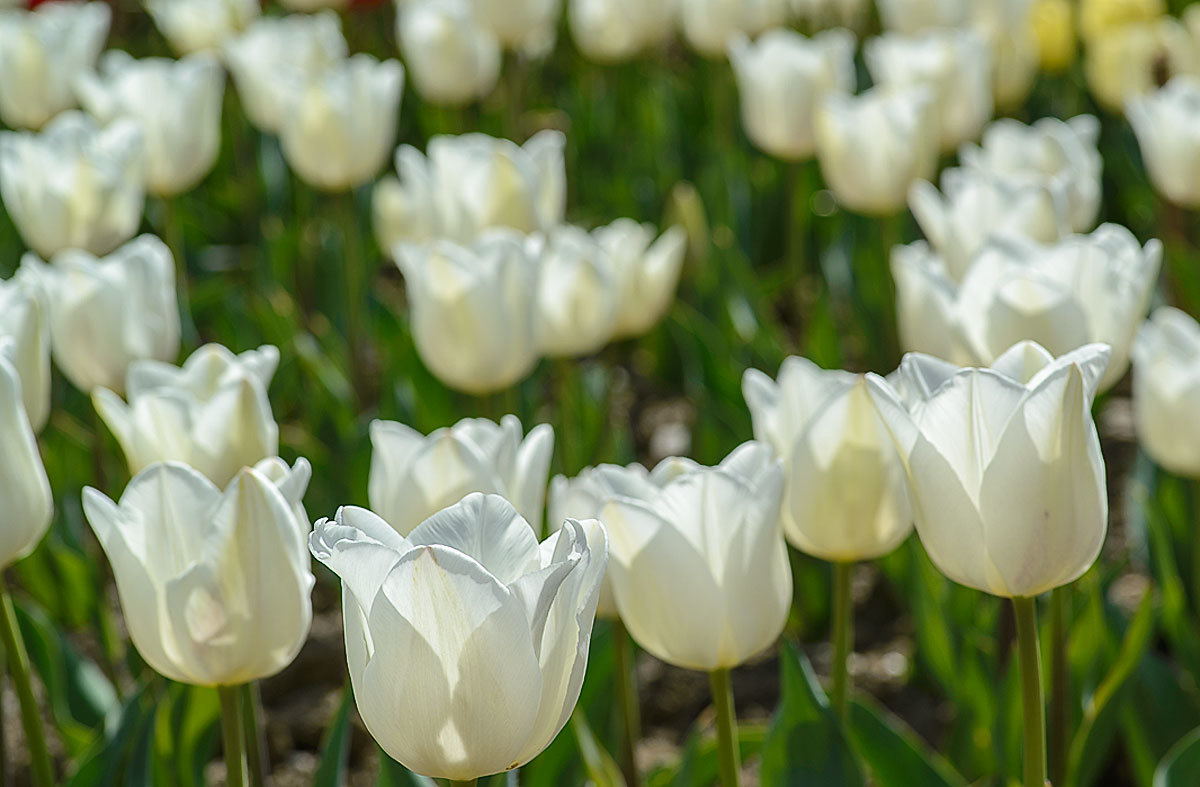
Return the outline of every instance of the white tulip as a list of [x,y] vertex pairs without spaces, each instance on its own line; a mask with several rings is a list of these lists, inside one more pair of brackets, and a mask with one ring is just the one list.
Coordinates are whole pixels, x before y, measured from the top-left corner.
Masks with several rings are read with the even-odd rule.
[[1155,462],[1172,472],[1192,478],[1200,477],[1200,423],[1194,415],[1200,411],[1200,325],[1189,315],[1177,309],[1163,306],[1157,309],[1139,331],[1133,349],[1133,399],[1135,422],[1139,443]]
[[607,252],[587,231],[569,224],[552,229],[548,236],[531,236],[527,243],[530,254],[538,259],[539,273],[537,317],[540,352],[551,357],[581,356],[595,352],[613,337],[618,315],[620,285]]
[[624,338],[645,334],[670,308],[687,250],[686,230],[678,226],[671,227],[655,240],[655,228],[649,224],[640,224],[628,218],[620,218],[608,225],[593,230],[593,238],[607,254],[617,281],[618,309],[614,338]]
[[1152,20],[1118,25],[1089,40],[1085,51],[1084,72],[1090,90],[1097,103],[1111,112],[1121,112],[1133,97],[1151,92],[1170,78],[1183,74],[1200,76],[1200,48],[1184,26],[1174,17],[1163,15]]
[[396,36],[415,89],[427,101],[439,104],[460,104],[484,97],[494,89],[500,73],[501,57],[499,42],[493,33],[481,25],[474,13],[469,0],[414,0],[398,8],[396,20]]
[[54,256],[49,265],[32,254],[25,254],[20,265],[43,286],[49,305],[53,360],[75,387],[86,393],[99,386],[123,390],[127,370],[134,361],[145,359],[172,361],[178,355],[180,343],[180,322],[175,285],[175,267],[169,250],[157,237],[143,235],[101,259],[81,250],[66,250]]
[[931,29],[963,27],[968,21],[969,4],[959,0],[875,0],[882,27],[887,31],[908,35],[914,35]]
[[832,90],[852,92],[855,84],[854,62],[855,36],[847,30],[826,31],[809,38],[787,29],[774,29],[765,33],[753,43],[739,33],[729,43],[729,57],[738,82],[742,123],[748,136],[756,146],[773,156],[790,160],[806,159],[814,154],[813,116],[816,104],[825,93]]
[[372,456],[368,484],[368,497],[371,509],[379,513],[400,535],[407,535],[423,521],[473,492],[503,495],[539,533],[554,439],[553,428],[547,424],[536,425],[525,437],[518,417],[506,414],[498,424],[483,418],[465,418],[451,427],[439,429],[426,436],[399,422],[376,420],[370,426]]
[[540,58],[549,53],[555,44],[557,27],[562,8],[562,0],[471,0],[477,17],[483,25],[491,31],[505,48],[518,52],[527,57]]
[[112,391],[101,387],[92,391],[93,404],[123,449],[132,475],[159,461],[178,461],[187,464],[218,485],[227,484],[242,467],[249,466],[278,453],[278,432],[266,390],[279,359],[278,349],[268,345],[236,356],[222,345],[210,344],[197,349],[181,367],[152,360],[136,361],[129,366],[126,389],[128,404]]
[[771,645],[783,630],[792,596],[792,581],[785,543],[779,525],[782,470],[766,444],[748,443],[736,449],[716,468],[699,467],[674,477],[649,500],[618,496],[605,504],[600,517],[609,531],[611,554],[609,574],[620,616],[634,640],[652,655],[675,666],[709,672],[734,667]]
[[993,56],[992,86],[996,107],[1019,108],[1029,96],[1037,76],[1039,63],[1039,46],[1035,35],[1034,0],[977,0],[964,6],[970,9],[969,26],[981,35],[988,44]]
[[43,4],[33,11],[15,10],[0,10],[0,120],[12,128],[38,129],[61,111],[75,107],[74,80],[93,66],[107,38],[111,19],[111,8],[104,2],[54,2]]
[[569,0],[567,7],[570,27],[575,43],[586,57],[600,62],[611,63],[626,61],[643,51],[666,41],[672,32],[675,0]]
[[190,190],[204,178],[216,162],[220,146],[222,97],[224,90],[224,75],[218,60],[206,53],[189,55],[179,60],[156,58],[134,59],[124,51],[112,50],[102,56],[98,74],[86,74],[76,82],[78,94],[85,109],[102,123],[109,123],[119,117],[131,117],[143,130],[146,159],[146,186],[152,194],[170,196]]
[[994,111],[991,85],[993,64],[990,48],[981,35],[969,29],[943,29],[910,36],[890,33],[868,40],[864,45],[864,54],[870,73],[876,84],[886,86],[927,84],[935,91],[940,121],[938,133],[943,151],[953,151],[963,142],[977,138]]
[[102,129],[81,112],[68,111],[55,118],[41,133],[0,132],[0,198],[26,244],[44,258],[66,249],[84,249],[95,254],[106,254],[129,239],[137,232],[143,208],[145,160],[142,131],[133,120],[121,119]]
[[11,337],[0,336],[0,498],[5,501],[7,522],[0,529],[0,568],[8,566],[32,552],[50,527],[53,505],[50,486],[23,400],[21,380],[17,369],[12,362],[20,348],[15,347]]
[[347,190],[373,179],[385,163],[394,144],[405,71],[397,60],[378,61],[367,54],[358,54],[314,74],[298,78],[288,83],[281,100],[281,124],[278,130],[283,152],[289,164],[298,175],[317,188],[333,191]]
[[1155,92],[1131,98],[1126,105],[1126,114],[1137,137],[1143,160],[1153,186],[1169,201],[1187,208],[1200,208],[1200,79],[1190,76],[1176,76],[1164,88]]
[[957,307],[958,285],[949,275],[942,259],[922,240],[895,247],[891,251],[890,266],[895,283],[898,327],[901,347],[905,350],[930,355],[964,366],[975,362],[974,354],[960,322]]
[[153,19],[156,26],[177,53],[184,54],[205,50],[219,50],[226,41],[244,29],[260,15],[260,0],[143,0],[143,4]]
[[313,15],[295,15],[262,18],[252,24],[240,35],[223,42],[223,56],[237,89],[243,108],[251,122],[261,130],[274,133],[281,126],[283,85],[288,79],[308,77],[347,57],[347,44],[342,34],[340,19],[335,12],[327,11]]
[[570,521],[539,545],[530,525],[500,496],[473,494],[425,521],[405,539],[372,512],[356,508],[340,508],[335,522],[320,520],[311,538],[312,553],[343,579],[343,613],[348,667],[360,716],[380,747],[409,769],[426,776],[466,780],[519,767],[541,752],[567,722],[576,704],[585,671],[597,594],[607,558],[606,532],[597,521]]
[[785,25],[789,14],[788,0],[676,0],[678,4],[679,21],[682,34],[691,47],[705,57],[716,58],[725,54],[730,41],[737,34],[755,36],[771,28]]
[[130,638],[144,660],[159,673],[173,680],[202,686],[237,685],[276,674],[293,660],[307,638],[312,617],[310,596],[314,581],[304,544],[310,528],[300,503],[312,472],[307,462],[300,458],[290,471],[274,457],[254,468],[245,468],[222,490],[192,468],[175,462],[155,464],[133,477],[118,504],[90,486],[83,493],[83,509],[111,565]]
[[428,245],[396,244],[392,255],[404,275],[411,314],[411,328],[416,349],[427,367],[446,385],[470,393],[481,394],[504,389],[526,376],[538,361],[537,313],[539,268],[537,259],[530,256],[521,237],[509,232],[496,230],[482,236],[469,247],[442,240]]
[[953,581],[1002,597],[1032,597],[1079,578],[1097,558],[1107,529],[1107,503],[1104,462],[1090,408],[1110,353],[1104,345],[1089,345],[1056,359],[1036,344],[1026,343],[1011,348],[991,369],[963,368],[944,380],[944,365],[935,362],[928,381],[923,356],[907,355],[898,373],[912,379],[910,387],[927,393],[910,412],[896,391],[877,375],[868,375],[870,390],[905,462],[917,532],[932,562]]
[[823,178],[839,202],[856,212],[879,215],[893,214],[903,209],[910,187],[915,181],[932,177],[936,169],[938,155],[937,110],[935,95],[927,85],[896,88],[872,88],[857,96],[834,92],[826,95],[817,103],[813,123],[815,150]]
[[777,382],[758,370],[748,369],[743,377],[743,394],[751,412],[755,439],[769,444],[784,463],[782,519],[785,536],[797,549],[825,560],[851,562],[878,558],[896,549],[912,530],[912,514],[907,495],[905,472],[889,434],[869,394],[865,377],[840,370],[824,370],[805,358],[791,356],[782,363]]
[[40,287],[27,275],[20,272],[9,280],[0,280],[0,342],[12,340],[10,361],[20,377],[23,404],[30,422],[35,432],[40,431],[47,421],[50,410],[51,381],[50,360],[50,321],[48,304]]

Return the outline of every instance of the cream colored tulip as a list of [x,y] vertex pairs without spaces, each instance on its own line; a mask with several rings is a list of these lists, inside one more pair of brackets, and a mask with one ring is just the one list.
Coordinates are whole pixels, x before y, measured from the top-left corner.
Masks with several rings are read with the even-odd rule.
[[1075,4],[1070,0],[1034,0],[1032,23],[1037,46],[1040,66],[1045,72],[1056,73],[1066,71],[1075,60],[1077,52],[1077,37],[1075,19]]
[[428,102],[439,104],[461,104],[481,98],[492,92],[499,78],[501,62],[501,51],[497,37],[480,23],[469,0],[413,0],[397,9],[396,37],[416,91]]
[[687,236],[682,227],[672,226],[656,239],[654,226],[647,224],[640,224],[628,218],[623,218],[592,231],[593,238],[607,254],[617,283],[618,298],[617,317],[613,338],[619,339],[646,334],[670,308],[687,250]]
[[1186,208],[1200,208],[1200,78],[1189,76],[1176,76],[1162,90],[1131,98],[1126,106],[1126,114],[1137,137],[1143,161],[1153,186],[1168,200]]
[[788,0],[677,0],[680,28],[684,38],[694,50],[705,57],[716,58],[725,54],[731,39],[740,34],[752,37],[771,29],[785,25],[789,14]]
[[960,321],[957,305],[958,285],[950,276],[942,259],[922,240],[896,247],[891,251],[890,265],[895,284],[898,328],[901,348],[907,351],[931,355],[963,366],[975,363],[974,354]]
[[537,310],[539,352],[551,357],[585,356],[598,350],[614,336],[619,306],[620,284],[608,253],[587,231],[569,224],[552,229],[548,236],[531,236],[527,242],[530,255],[538,259],[539,272]]
[[966,5],[970,8],[970,26],[984,38],[993,54],[992,87],[996,107],[1013,110],[1020,108],[1031,93],[1038,70],[1039,60],[1038,44],[1034,28],[1034,0],[977,0]]
[[204,50],[219,50],[226,41],[244,29],[260,15],[260,0],[143,0],[143,4],[153,19],[156,26],[177,53],[187,54]]
[[1084,62],[1084,72],[1090,91],[1098,103],[1110,112],[1120,113],[1131,98],[1150,92],[1174,76],[1184,74],[1200,76],[1200,49],[1184,27],[1175,18],[1164,16],[1153,20],[1113,28],[1087,41]]
[[1081,0],[1079,12],[1080,33],[1084,40],[1089,42],[1107,33],[1124,28],[1137,23],[1155,20],[1165,14],[1167,10],[1164,0]]
[[913,35],[933,29],[946,28],[953,28],[965,26],[968,20],[969,4],[958,0],[877,0],[876,2],[881,24],[884,30],[907,35]]
[[645,50],[663,43],[670,37],[674,20],[675,0],[567,0],[568,19],[573,39],[580,50],[586,57],[600,62],[611,63],[627,61]]
[[557,27],[562,8],[562,0],[472,0],[476,15],[483,25],[494,33],[505,48],[515,51],[526,57],[540,58],[549,53],[555,44]]
[[33,430],[27,417],[22,395],[22,382],[13,360],[20,351],[11,337],[0,336],[0,498],[5,502],[7,522],[0,529],[0,568],[6,567],[31,553],[50,527],[53,505],[50,487]]
[[50,353],[51,342],[49,308],[41,288],[27,275],[19,272],[12,279],[0,280],[0,342],[12,340],[10,360],[20,379],[23,404],[32,427],[36,433],[44,427],[49,416],[51,388]]
[[1141,327],[1133,347],[1133,399],[1135,423],[1139,444],[1155,462],[1174,473],[1193,478],[1200,478],[1200,425],[1195,416],[1200,409],[1200,325],[1189,315],[1177,309],[1165,306],[1157,309]]

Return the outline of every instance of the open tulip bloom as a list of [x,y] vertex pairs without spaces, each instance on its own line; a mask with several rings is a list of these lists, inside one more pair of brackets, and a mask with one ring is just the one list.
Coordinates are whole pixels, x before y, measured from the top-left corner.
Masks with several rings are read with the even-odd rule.
[[309,544],[314,555],[342,578],[346,658],[359,712],[369,732],[388,754],[415,772],[429,776],[465,781],[521,766],[542,751],[565,725],[577,701],[586,666],[595,607],[608,553],[605,529],[595,520],[569,520],[540,545],[531,527],[502,496],[474,493],[426,520],[405,538],[368,509],[340,508],[335,519],[317,521]]

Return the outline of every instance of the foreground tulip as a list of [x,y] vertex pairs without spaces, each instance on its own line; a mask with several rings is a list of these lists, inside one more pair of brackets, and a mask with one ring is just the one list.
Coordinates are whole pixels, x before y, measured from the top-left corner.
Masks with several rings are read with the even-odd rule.
[[259,0],[142,0],[156,26],[177,53],[187,54],[203,50],[218,50],[227,39],[241,31],[261,14]]
[[688,44],[703,56],[713,58],[723,56],[731,39],[740,34],[751,37],[785,23],[789,13],[788,0],[677,0],[680,29]]
[[41,5],[34,11],[0,10],[0,120],[10,127],[37,129],[60,112],[75,106],[74,80],[91,68],[104,45],[111,19],[111,8],[104,2],[55,2]]
[[372,453],[367,495],[372,510],[377,512],[401,535],[408,535],[425,519],[474,492],[502,495],[540,533],[548,471],[553,450],[554,434],[550,424],[538,424],[525,437],[518,417],[506,414],[499,424],[484,418],[465,418],[451,427],[439,429],[426,436],[399,422],[376,420],[370,426]]
[[367,509],[340,508],[335,521],[320,520],[309,542],[314,555],[342,578],[347,660],[357,706],[366,727],[386,753],[417,774],[463,781],[516,768],[540,753],[566,723],[576,703],[585,672],[596,600],[607,557],[606,534],[598,522],[569,520],[540,546],[530,526],[502,496],[473,494],[428,519],[405,538]]
[[68,250],[55,255],[49,264],[28,253],[20,264],[44,287],[49,305],[53,357],[57,365],[76,387],[87,393],[100,386],[122,391],[129,364],[142,359],[175,360],[180,346],[180,320],[175,291],[175,267],[169,250],[158,238],[145,234],[101,259],[82,251]]
[[21,132],[0,132],[0,194],[5,208],[25,243],[45,259],[64,249],[83,249],[95,254],[106,254],[136,234],[144,203],[144,157],[142,132],[134,121],[123,118],[102,129],[83,113],[69,110],[55,118],[40,134]]
[[574,42],[585,56],[596,61],[611,63],[629,60],[640,52],[665,41],[672,31],[674,0],[567,0],[568,18]]
[[439,104],[460,104],[486,96],[495,87],[500,73],[501,55],[499,43],[494,34],[480,23],[469,0],[415,0],[397,9],[396,36],[415,89],[425,100]]
[[1142,157],[1153,186],[1169,201],[1183,207],[1200,209],[1200,79],[1190,76],[1177,76],[1159,91],[1130,99],[1126,107],[1126,114],[1137,137]]
[[117,440],[134,475],[153,464],[165,461],[184,462],[218,485],[227,484],[243,466],[249,466],[278,453],[278,432],[266,391],[279,359],[278,350],[270,345],[235,355],[221,345],[211,344],[197,349],[181,367],[153,360],[138,360],[129,365],[125,390],[128,404],[108,388],[97,388],[91,393],[95,408]]
[[23,406],[35,432],[40,431],[47,421],[50,410],[50,322],[48,305],[40,288],[29,276],[19,274],[10,279],[0,281],[0,343],[8,340],[12,343],[10,361],[20,377]]
[[102,56],[98,74],[87,74],[76,83],[80,98],[86,110],[102,123],[108,123],[119,117],[130,117],[138,122],[143,132],[146,157],[146,183],[148,191],[159,196],[170,196],[190,190],[213,168],[219,151],[221,106],[224,89],[224,75],[218,61],[208,54],[190,55],[177,61],[160,58],[134,59],[123,51],[113,50]]
[[915,181],[931,178],[936,170],[938,149],[936,96],[927,85],[896,88],[872,88],[859,95],[831,93],[818,102],[814,119],[814,139],[822,176],[839,202],[855,212],[876,215],[893,214],[903,209],[910,188]]
[[685,258],[687,238],[683,227],[671,227],[655,240],[654,226],[623,218],[592,231],[593,237],[609,257],[619,293],[617,318],[613,338],[625,338],[645,334],[669,309]]
[[405,69],[396,60],[378,61],[368,55],[358,54],[305,78],[299,78],[285,90],[281,106],[280,142],[287,161],[299,176],[315,187],[329,191],[345,191],[373,179],[385,163],[394,144]]
[[619,283],[608,254],[588,232],[577,227],[563,225],[552,230],[548,236],[533,236],[528,240],[529,253],[539,260],[539,282],[537,314],[540,352],[551,357],[565,357],[587,355],[600,349],[614,335],[619,305]]
[[1200,478],[1200,428],[1194,416],[1200,406],[1200,325],[1190,316],[1175,308],[1161,306],[1141,328],[1133,348],[1133,398],[1135,422],[1139,444],[1156,463],[1174,473],[1191,478]]

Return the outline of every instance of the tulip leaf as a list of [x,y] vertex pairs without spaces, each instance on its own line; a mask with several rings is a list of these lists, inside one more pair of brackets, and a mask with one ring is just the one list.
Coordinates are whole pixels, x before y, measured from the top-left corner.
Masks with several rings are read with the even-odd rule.
[[619,767],[608,751],[597,741],[582,711],[577,709],[572,715],[571,724],[578,742],[580,754],[583,760],[590,781],[597,787],[625,787],[625,781]]
[[870,772],[874,783],[882,787],[905,787],[912,784],[920,784],[926,787],[965,787],[967,782],[945,759],[931,749],[908,725],[864,694],[853,699],[850,709],[849,733],[855,749]]
[[184,787],[201,787],[204,783],[204,768],[214,755],[220,732],[220,706],[216,689],[172,683],[157,713],[153,759],[157,783],[167,783]]
[[1200,726],[1190,732],[1175,744],[1157,766],[1153,778],[1153,787],[1192,787],[1200,783]]
[[150,785],[148,770],[149,741],[153,733],[157,707],[157,679],[140,687],[121,708],[116,728],[111,737],[98,739],[74,766],[73,773],[66,783],[66,787],[124,787],[128,785]]
[[333,718],[327,728],[322,746],[320,763],[313,779],[313,787],[339,787],[345,783],[350,749],[350,711],[354,703],[352,690],[348,685],[343,691],[343,695]]
[[[715,735],[710,730],[697,728],[689,736],[679,763],[673,767],[661,768],[652,772],[646,779],[647,787],[692,787],[717,783],[719,771],[719,757]],[[764,726],[757,724],[738,724],[739,751],[743,764],[759,754],[767,731]]]

